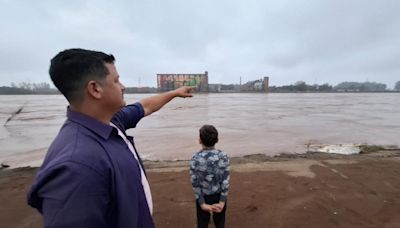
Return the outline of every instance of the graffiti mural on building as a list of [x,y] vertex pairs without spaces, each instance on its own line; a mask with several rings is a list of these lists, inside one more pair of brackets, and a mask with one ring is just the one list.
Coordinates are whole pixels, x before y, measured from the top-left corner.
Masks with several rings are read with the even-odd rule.
[[161,91],[166,91],[173,90],[180,87],[185,86],[192,86],[196,87],[198,91],[204,92],[208,91],[208,72],[203,73],[205,74],[157,74],[157,79],[158,89]]

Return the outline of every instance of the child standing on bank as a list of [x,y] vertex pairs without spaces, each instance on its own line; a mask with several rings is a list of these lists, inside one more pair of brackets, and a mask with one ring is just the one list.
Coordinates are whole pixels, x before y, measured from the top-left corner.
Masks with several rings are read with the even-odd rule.
[[225,152],[215,149],[215,145],[218,141],[218,131],[213,125],[203,125],[199,131],[200,137],[199,142],[202,146],[202,150],[194,154],[190,162],[190,170],[191,182],[195,193],[197,214],[197,223],[199,228],[207,228],[210,219],[210,215],[213,215],[213,219],[216,227],[221,228],[225,227],[225,221],[226,203],[228,192],[230,175],[229,172],[229,158]]

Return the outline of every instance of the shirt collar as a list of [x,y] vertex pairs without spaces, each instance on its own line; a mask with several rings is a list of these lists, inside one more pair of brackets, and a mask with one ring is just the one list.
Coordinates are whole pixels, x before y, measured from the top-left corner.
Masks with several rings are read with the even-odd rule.
[[113,129],[113,127],[109,125],[105,124],[98,120],[83,113],[78,112],[71,110],[69,106],[67,109],[67,118],[72,121],[77,123],[87,128],[100,136],[105,139],[108,139]]

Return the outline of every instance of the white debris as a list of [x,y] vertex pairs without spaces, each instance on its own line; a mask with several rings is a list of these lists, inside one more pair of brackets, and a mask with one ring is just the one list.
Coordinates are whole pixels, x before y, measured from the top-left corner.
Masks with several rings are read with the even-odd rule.
[[335,145],[310,145],[309,150],[311,152],[319,152],[328,153],[341,154],[345,155],[358,154],[361,152],[360,145],[354,144],[339,144]]

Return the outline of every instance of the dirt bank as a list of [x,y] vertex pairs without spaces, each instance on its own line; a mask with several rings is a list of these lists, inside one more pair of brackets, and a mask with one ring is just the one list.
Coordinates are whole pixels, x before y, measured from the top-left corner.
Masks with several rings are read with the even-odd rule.
[[[227,227],[368,227],[400,227],[400,177],[400,151],[393,150],[360,155],[342,156],[323,154],[285,155],[273,158],[262,155],[254,155],[232,159],[231,185],[228,200]],[[188,161],[161,162],[147,161],[146,164],[154,200],[154,219],[157,227],[195,227],[195,217],[194,196],[190,185],[187,167]],[[33,168],[19,168],[0,170],[0,215],[1,227],[42,227],[41,219],[38,213],[26,205],[26,192],[37,169]]]

